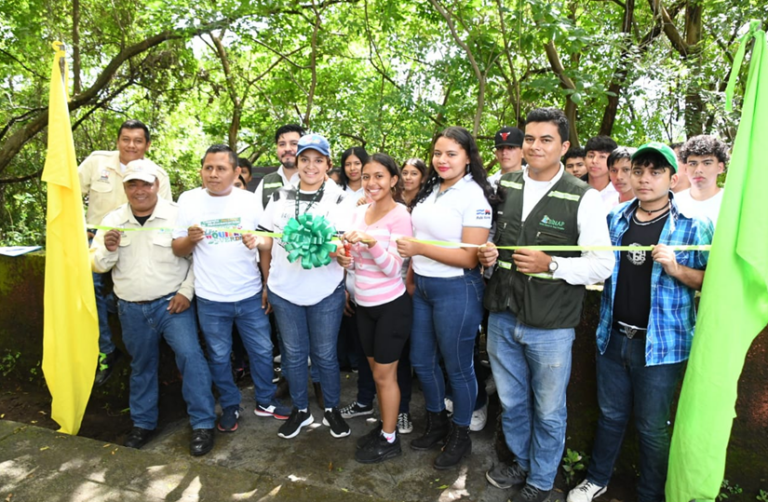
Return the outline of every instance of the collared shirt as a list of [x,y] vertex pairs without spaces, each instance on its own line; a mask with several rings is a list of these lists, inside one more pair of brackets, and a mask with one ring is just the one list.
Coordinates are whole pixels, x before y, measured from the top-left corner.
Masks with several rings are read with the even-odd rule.
[[[645,360],[648,366],[677,363],[688,359],[695,327],[694,290],[684,285],[666,273],[658,262],[654,262],[651,278],[651,308],[646,335]],[[661,232],[659,243],[671,246],[686,245],[707,245],[712,243],[713,229],[711,221],[697,218],[691,218],[681,213],[671,193],[670,215]],[[615,251],[618,266],[614,267],[611,278],[605,282],[600,311],[600,319],[597,331],[597,345],[601,354],[605,352],[610,338],[613,321],[613,305],[620,264],[620,252]],[[608,216],[612,246],[619,246],[639,202],[635,199],[617,206]],[[705,251],[675,251],[676,259],[680,265],[699,270],[706,269],[709,253]]]
[[[173,253],[171,246],[172,238],[171,232],[163,230],[123,232],[117,251],[108,251],[104,243],[105,231],[99,229],[94,238],[90,249],[92,261],[92,267],[95,272],[104,273],[111,270],[114,284],[114,291],[118,298],[129,302],[150,301],[177,292],[191,301],[194,295],[194,278],[190,259],[177,257]],[[127,203],[107,215],[103,221],[103,225],[115,228],[158,228],[169,229],[176,225],[178,207],[175,203],[159,198],[152,214],[143,226],[139,224]]]
[[[569,258],[556,257],[558,267],[552,278],[564,280],[570,284],[577,285],[589,285],[601,282],[609,276],[615,264],[615,259],[611,251],[583,251],[579,257]],[[604,224],[606,212],[599,194],[596,190],[592,189],[586,191],[579,205],[577,216],[577,222],[579,235],[578,246],[610,246],[610,238],[607,224]],[[528,167],[524,169],[524,184],[522,221],[524,221],[535,206],[563,176],[565,172],[562,163],[558,172],[550,181],[536,181],[531,179],[528,174]]]
[[[100,225],[106,215],[127,202],[123,184],[124,173],[119,158],[119,151],[95,151],[79,165],[78,171],[82,195],[88,195],[88,207],[86,215],[86,223],[91,226]],[[159,173],[159,197],[171,201],[172,197],[168,175],[161,167]]]
[[[283,186],[287,187],[294,186],[298,180],[298,170],[292,175],[290,179],[286,176],[284,166],[280,165],[276,172],[279,174],[283,182]],[[254,193],[259,201],[263,201],[264,182],[262,181],[255,189]]]
[[[464,227],[471,227],[490,229],[492,220],[491,208],[480,186],[473,179],[472,174],[467,174],[452,186],[441,192],[439,182],[424,201],[415,206],[412,212],[412,222],[415,239],[432,240],[457,243],[461,242]],[[416,255],[412,257],[413,271],[420,275],[430,277],[456,277],[465,274],[461,267],[450,266],[422,255]]]
[[610,212],[613,208],[619,204],[619,200],[620,196],[613,184],[609,181],[608,185],[603,189],[599,191],[602,200],[605,208],[606,213]]

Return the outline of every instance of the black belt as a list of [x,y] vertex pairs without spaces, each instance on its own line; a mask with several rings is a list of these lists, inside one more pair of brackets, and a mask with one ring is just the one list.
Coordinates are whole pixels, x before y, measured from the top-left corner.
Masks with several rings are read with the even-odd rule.
[[140,305],[152,303],[162,299],[169,295],[164,295],[162,296],[152,300],[144,301],[130,301],[119,299],[127,303],[138,304]]
[[613,328],[621,333],[629,339],[638,339],[645,338],[647,329],[635,328],[623,325],[618,322],[613,322]]

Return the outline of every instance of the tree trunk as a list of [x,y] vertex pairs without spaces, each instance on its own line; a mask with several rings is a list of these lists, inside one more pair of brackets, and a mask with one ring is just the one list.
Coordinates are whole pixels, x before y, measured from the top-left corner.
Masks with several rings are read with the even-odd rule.
[[687,4],[686,11],[686,43],[689,49],[687,60],[691,73],[685,99],[685,124],[687,138],[702,134],[704,126],[704,105],[698,78],[701,72],[701,49],[700,45],[702,30],[702,8],[701,3],[692,1]]
[[77,95],[82,91],[81,72],[80,39],[80,32],[79,28],[80,20],[80,4],[79,0],[73,0],[73,9],[72,20],[73,18],[72,31],[73,57],[73,94]]
[[633,21],[635,4],[635,0],[626,0],[625,9],[625,13],[622,25],[622,33],[624,36],[624,43],[619,60],[617,71],[609,87],[608,103],[605,108],[599,134],[607,136],[611,135],[617,114],[621,91],[626,81],[628,73],[629,58],[629,50],[631,43]]

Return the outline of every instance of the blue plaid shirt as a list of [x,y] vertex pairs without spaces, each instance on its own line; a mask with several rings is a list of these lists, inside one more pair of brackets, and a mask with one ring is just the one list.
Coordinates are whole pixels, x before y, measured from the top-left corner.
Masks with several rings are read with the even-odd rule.
[[[651,308],[646,336],[645,360],[647,366],[677,363],[688,359],[695,327],[694,290],[666,274],[659,263],[654,261],[651,278]],[[670,246],[683,245],[711,245],[714,228],[709,219],[689,218],[680,212],[672,196],[670,214],[661,232],[659,242]],[[600,319],[596,335],[598,350],[604,355],[610,338],[613,321],[613,309],[616,286],[621,260],[619,251],[615,251],[616,263],[611,277],[605,282],[600,311]],[[635,199],[615,207],[607,217],[612,245],[619,247],[639,202]],[[709,253],[702,251],[676,251],[676,258],[679,264],[695,269],[702,270],[706,268]]]

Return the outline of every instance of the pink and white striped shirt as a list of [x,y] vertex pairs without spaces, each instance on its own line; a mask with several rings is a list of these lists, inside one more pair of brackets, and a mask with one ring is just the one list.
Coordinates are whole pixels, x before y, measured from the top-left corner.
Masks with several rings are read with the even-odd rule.
[[389,303],[405,293],[405,285],[401,276],[402,259],[397,252],[397,246],[395,240],[401,237],[413,237],[410,214],[404,205],[398,203],[396,207],[379,220],[369,226],[365,223],[365,215],[369,205],[356,207],[349,229],[363,232],[376,239],[377,243],[370,249],[364,242],[351,246],[354,268],[355,300],[358,305],[371,307]]

